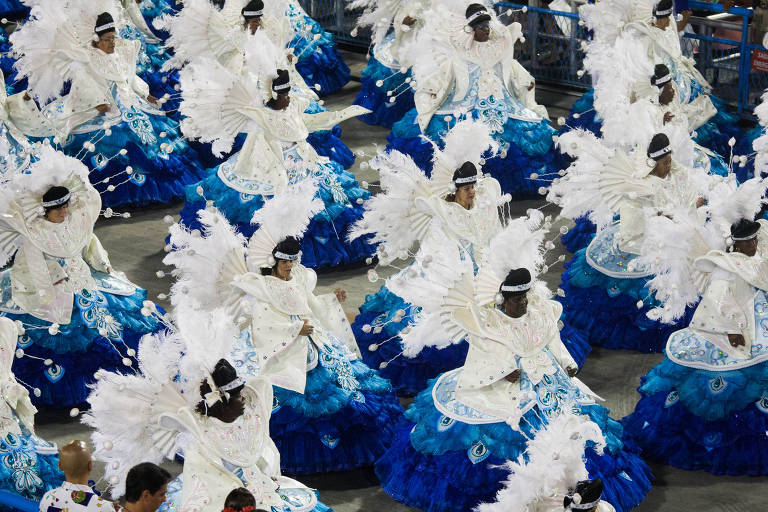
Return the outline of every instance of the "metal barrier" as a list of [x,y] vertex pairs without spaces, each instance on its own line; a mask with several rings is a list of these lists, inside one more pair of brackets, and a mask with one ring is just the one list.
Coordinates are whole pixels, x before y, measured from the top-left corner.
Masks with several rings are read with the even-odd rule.
[[[727,15],[728,20],[713,20],[706,16],[724,11],[720,4],[692,0],[688,3],[694,11],[705,15],[691,18],[689,23],[693,30],[685,33],[681,43],[685,54],[694,58],[697,66],[713,87],[713,93],[735,108],[740,115],[748,115],[760,101],[760,97],[768,84],[768,49],[750,42],[750,21],[753,15],[750,9],[732,8]],[[537,80],[584,89],[590,87],[590,77],[579,75],[584,55],[580,43],[590,37],[589,31],[579,24],[579,14],[526,6],[526,12],[522,12],[523,5],[500,0],[495,7],[505,22],[520,21],[526,41],[519,48],[519,60]],[[360,11],[346,10],[346,0],[298,0],[309,14],[344,44],[366,52],[370,44],[370,30],[352,31]],[[753,67],[753,58],[757,58],[765,65]],[[512,16],[502,16],[509,9],[513,10]]]

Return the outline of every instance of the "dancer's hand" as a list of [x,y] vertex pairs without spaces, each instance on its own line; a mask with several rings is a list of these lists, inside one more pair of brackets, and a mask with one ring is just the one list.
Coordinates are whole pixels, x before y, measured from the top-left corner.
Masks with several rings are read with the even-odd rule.
[[506,376],[505,379],[506,380],[511,383],[515,383],[519,381],[520,380],[521,372],[518,368],[511,373]]
[[535,81],[532,80],[527,89],[530,91],[531,90],[535,87]]
[[340,303],[341,302],[345,302],[347,298],[347,294],[346,291],[340,288],[336,288],[333,292]]
[[663,123],[666,124],[672,120],[675,116],[675,115],[670,112],[665,112],[664,116],[663,117]]
[[742,334],[728,334],[728,339],[730,344],[734,347],[745,346],[745,340]]
[[304,324],[301,329],[299,333],[299,335],[304,336],[310,336],[313,332],[314,328],[313,327],[309,322],[308,320],[303,320]]
[[569,377],[575,377],[578,373],[579,370],[577,366],[573,365],[566,368],[566,372]]
[[111,109],[110,105],[106,104],[100,104],[95,107],[97,111],[101,114],[105,114],[106,113]]
[[410,16],[406,16],[402,21],[402,24],[410,27],[414,25],[418,20]]

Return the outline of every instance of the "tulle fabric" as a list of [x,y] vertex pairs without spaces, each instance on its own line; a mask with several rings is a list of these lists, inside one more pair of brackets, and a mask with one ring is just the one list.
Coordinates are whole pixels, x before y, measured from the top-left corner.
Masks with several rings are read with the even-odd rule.
[[[402,355],[403,348],[399,334],[409,323],[408,318],[412,318],[416,313],[416,308],[391,291],[384,284],[377,293],[368,295],[352,325],[353,331],[365,363],[372,368],[378,368],[382,376],[390,380],[400,396],[412,396],[426,388],[428,381],[447,371],[454,369],[464,364],[469,346],[466,341],[450,345],[444,348],[426,347],[413,359]],[[591,348],[584,334],[565,321],[561,334],[562,341],[581,368]],[[403,320],[395,322],[398,310],[404,311]]]
[[[516,198],[530,198],[539,196],[541,187],[545,187],[556,176],[555,153],[552,137],[556,132],[545,119],[537,123],[510,119],[505,122],[503,133],[494,135],[496,139],[504,142],[509,145],[505,156],[500,155],[486,160],[482,170],[499,181],[502,190]],[[388,137],[387,150],[397,150],[411,156],[416,164],[427,173],[431,172],[433,149],[433,145],[421,138],[421,131],[416,121],[417,113],[415,107],[393,126],[392,133]],[[429,123],[425,135],[441,147],[444,135],[456,124],[452,115],[447,119],[436,114]],[[531,178],[531,174],[537,174],[540,178]],[[478,118],[477,112],[473,111],[473,118]]]
[[[123,296],[99,292],[87,292],[87,296],[76,295],[70,323],[59,327],[59,332],[53,336],[49,332],[50,323],[26,314],[4,313],[9,319],[22,321],[26,332],[20,337],[18,346],[28,357],[15,358],[12,370],[18,379],[31,387],[40,389],[40,397],[30,391],[30,397],[35,405],[46,405],[61,409],[84,403],[90,390],[88,386],[94,382],[94,374],[100,369],[121,373],[129,371],[136,367],[137,360],[128,351],[136,351],[140,339],[143,335],[156,331],[160,326],[156,317],[142,315],[141,311],[147,292],[143,289],[137,289],[133,295]],[[121,325],[121,329],[109,330],[114,321]],[[106,336],[99,333],[99,328],[107,328]],[[43,363],[48,359],[52,361],[51,366]]]
[[741,475],[768,475],[768,438],[765,434],[768,430],[768,363],[764,362],[742,369],[723,372],[715,372],[684,367],[666,359],[644,376],[639,390],[642,396],[633,413],[621,420],[626,429],[633,434],[649,459],[683,469],[707,471],[716,474]]
[[[374,467],[385,491],[397,501],[429,512],[470,511],[479,503],[492,501],[508,475],[507,471],[500,467],[506,460],[514,460],[524,452],[527,445],[527,438],[504,423],[473,425],[448,419],[435,408],[432,396],[433,380],[428,389],[419,394],[406,413],[406,419],[398,426],[393,445]],[[599,406],[588,406],[582,410],[600,426],[607,439],[605,454],[599,457],[591,447],[587,451],[587,467],[592,478],[602,478],[605,485],[604,498],[620,511],[627,511],[642,501],[650,488],[651,471],[639,457],[637,447],[630,441],[625,443],[621,425],[608,417],[605,409]],[[535,414],[527,413],[526,418],[536,428],[541,428],[541,421]]]
[[[592,346],[600,346],[613,349],[626,349],[644,352],[662,352],[670,334],[688,324],[693,312],[693,308],[689,308],[684,316],[676,324],[665,324],[650,319],[645,315],[655,303],[646,286],[647,278],[627,279],[618,279],[606,276],[590,266],[585,259],[585,249],[581,249],[575,253],[572,262],[566,263],[560,287],[565,292],[565,296],[557,299],[563,304],[565,317],[576,328],[583,331]],[[642,308],[637,307],[638,301],[643,301]]]
[[[367,108],[373,112],[359,117],[361,121],[371,125],[379,125],[390,128],[398,121],[404,117],[406,113],[415,107],[413,91],[407,81],[411,76],[410,71],[403,73],[388,67],[371,55],[366,66],[362,72],[361,79],[361,89],[355,99],[354,104]],[[376,85],[380,81],[382,85]],[[394,98],[394,102],[389,101]],[[388,94],[390,90],[392,94]]]
[[288,474],[306,474],[348,470],[372,465],[384,452],[391,442],[395,426],[402,417],[402,408],[388,381],[360,361],[352,361],[349,366],[360,387],[356,390],[344,389],[337,382],[337,377],[333,371],[321,363],[308,372],[304,395],[278,387],[274,388],[275,402],[270,423],[270,433],[281,455],[281,469]]

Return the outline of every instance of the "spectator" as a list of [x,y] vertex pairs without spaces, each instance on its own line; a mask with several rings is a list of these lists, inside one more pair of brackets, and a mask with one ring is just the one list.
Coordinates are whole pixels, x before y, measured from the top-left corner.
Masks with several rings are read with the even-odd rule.
[[153,463],[145,462],[132,467],[129,471],[126,478],[125,502],[125,511],[130,512],[155,512],[166,499],[166,495],[168,484],[172,478],[169,472]]
[[263,508],[255,509],[256,501],[254,496],[248,489],[240,487],[233,490],[226,496],[223,512],[268,512]]
[[116,511],[120,508],[109,501],[103,499],[97,495],[89,485],[89,479],[92,469],[92,463],[90,450],[84,441],[74,440],[60,448],[58,468],[65,474],[65,480],[60,487],[48,491],[43,497],[39,506],[40,512],[58,512],[64,510],[71,512],[98,511],[103,512]]

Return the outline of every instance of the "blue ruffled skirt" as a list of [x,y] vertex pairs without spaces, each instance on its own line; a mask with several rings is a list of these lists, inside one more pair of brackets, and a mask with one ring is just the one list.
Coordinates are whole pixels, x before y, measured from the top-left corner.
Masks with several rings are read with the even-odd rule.
[[[155,331],[161,327],[156,316],[143,316],[141,312],[143,303],[147,297],[147,291],[138,287],[133,294],[127,296],[98,291],[84,290],[75,297],[70,323],[59,327],[59,332],[54,335],[49,334],[50,323],[19,311],[12,312],[4,308],[1,314],[15,321],[22,321],[26,332],[19,337],[18,347],[25,355],[14,360],[13,371],[18,380],[32,388],[40,390],[40,397],[35,393],[29,393],[34,405],[44,405],[60,408],[75,406],[84,403],[90,391],[88,386],[94,382],[94,374],[100,369],[119,373],[131,370],[125,363],[130,361],[132,367],[136,368],[135,352],[142,336]],[[3,288],[6,295],[9,291],[4,282]],[[53,364],[44,365],[49,359]]]
[[0,0],[0,16],[9,18],[18,19],[25,18],[28,14],[30,9],[19,0]]
[[[693,308],[689,308],[685,315],[675,324],[665,324],[649,319],[645,314],[656,304],[646,287],[647,278],[620,279],[607,276],[589,265],[586,259],[587,248],[582,248],[575,253],[572,261],[566,263],[560,286],[566,295],[557,299],[563,304],[565,317],[575,327],[584,333],[592,346],[601,346],[612,349],[626,349],[644,352],[662,352],[670,334],[688,324],[693,312]],[[643,301],[643,308],[637,308],[638,301]]]
[[[316,176],[320,182],[319,195],[325,205],[325,209],[313,218],[302,240],[302,265],[313,268],[325,268],[362,262],[373,254],[373,250],[363,238],[347,243],[345,235],[349,226],[360,218],[363,212],[362,206],[357,203],[357,199],[368,199],[369,192],[361,188],[353,175],[334,162],[321,165],[323,175]],[[218,168],[208,170],[208,177],[202,181],[187,187],[187,200],[181,212],[181,222],[191,229],[200,229],[197,212],[206,206],[205,200],[198,194],[197,189],[202,186],[204,198],[210,200],[243,235],[249,238],[258,227],[250,223],[254,213],[264,205],[264,196],[242,193],[226,185],[218,175]],[[339,200],[342,194],[347,201]]]
[[[409,319],[417,313],[417,309],[392,292],[384,285],[377,293],[368,295],[352,325],[352,329],[365,363],[372,368],[378,368],[381,375],[391,381],[400,396],[412,396],[426,388],[428,381],[442,373],[456,368],[464,364],[468,350],[468,343],[464,341],[439,349],[435,347],[426,347],[414,358],[404,357],[399,333],[411,323]],[[563,342],[581,369],[591,348],[585,336],[566,322],[560,334]],[[393,321],[399,309],[405,312],[401,321]]]
[[31,433],[21,424],[21,430],[19,434],[8,432],[0,438],[0,489],[13,493],[30,500],[39,501],[47,491],[59,487],[64,479],[64,474],[58,469],[58,453],[55,446]]
[[281,469],[288,474],[306,474],[348,470],[372,465],[390,445],[395,427],[402,417],[402,408],[389,382],[359,360],[349,360],[345,350],[337,345],[328,351],[311,349],[309,359],[317,365],[307,372],[305,389],[303,394],[275,386],[273,411],[270,423],[270,433],[281,455]]
[[[503,132],[495,135],[496,140],[506,146],[506,156],[501,155],[488,159],[483,166],[483,171],[491,175],[499,181],[502,190],[516,198],[529,198],[538,197],[540,187],[547,187],[556,172],[554,161],[556,153],[553,147],[552,137],[556,132],[545,119],[539,122],[523,121],[509,118],[503,126]],[[387,138],[387,150],[397,150],[410,156],[419,167],[429,174],[432,167],[433,146],[421,138],[421,131],[416,121],[417,112],[415,108],[406,114],[404,118],[394,124],[391,134]],[[455,117],[435,115],[430,122],[425,135],[431,140],[442,146],[443,136],[456,124]],[[546,179],[533,179],[529,177],[533,172]],[[473,111],[473,118],[477,119],[479,115],[477,111]]]
[[[361,74],[361,89],[353,103],[362,106],[373,112],[359,117],[361,121],[371,125],[380,125],[390,128],[398,121],[404,117],[406,113],[415,107],[413,91],[407,81],[411,76],[410,70],[404,74],[383,64],[371,54],[366,67]],[[395,98],[395,102],[390,102],[391,98]],[[382,85],[376,85],[380,81]],[[392,94],[388,95],[389,90]]]
[[633,413],[621,420],[626,429],[633,434],[649,459],[687,470],[703,470],[716,474],[741,475],[764,475],[768,473],[768,362],[761,362],[745,368],[725,371],[714,371],[683,366],[667,358],[643,377],[638,390],[642,396]]
[[[350,80],[350,70],[337,50],[333,35],[323,29],[321,25],[303,12],[299,10],[293,5],[289,5],[287,14],[296,35],[289,44],[298,58],[296,68],[307,84],[322,96],[330,94],[339,90]],[[313,38],[319,35],[318,39]]]
[[[470,511],[480,503],[493,501],[509,472],[501,466],[508,460],[515,460],[526,450],[527,438],[504,423],[469,424],[444,416],[435,407],[432,392],[436,381],[431,381],[429,387],[418,395],[406,413],[406,419],[397,428],[393,445],[377,462],[375,468],[385,492],[401,503],[429,512],[447,512]],[[650,488],[651,471],[639,457],[637,448],[631,441],[624,438],[621,425],[608,417],[607,410],[600,405],[582,406],[582,412],[599,425],[605,436],[607,445],[603,456],[599,456],[591,447],[586,450],[586,464],[592,478],[602,478],[605,486],[603,499],[610,502],[619,511],[627,511],[642,501]],[[537,431],[543,426],[540,416],[530,411],[524,416]]]
[[[197,182],[206,175],[198,160],[197,153],[179,136],[179,126],[177,122],[164,116],[148,114],[144,121],[132,111],[123,114],[123,122],[110,128],[110,135],[98,127],[98,117],[90,122],[94,127],[94,131],[72,135],[62,149],[66,154],[82,159],[91,171],[89,176],[92,184],[101,194],[103,206],[108,207],[154,203],[165,203],[183,196],[186,185]],[[82,146],[89,141],[95,145],[95,152],[87,152]],[[170,153],[161,149],[161,144],[167,144],[173,148]],[[133,170],[129,176],[125,171],[129,166]],[[119,153],[124,149],[128,152],[124,156]]]

